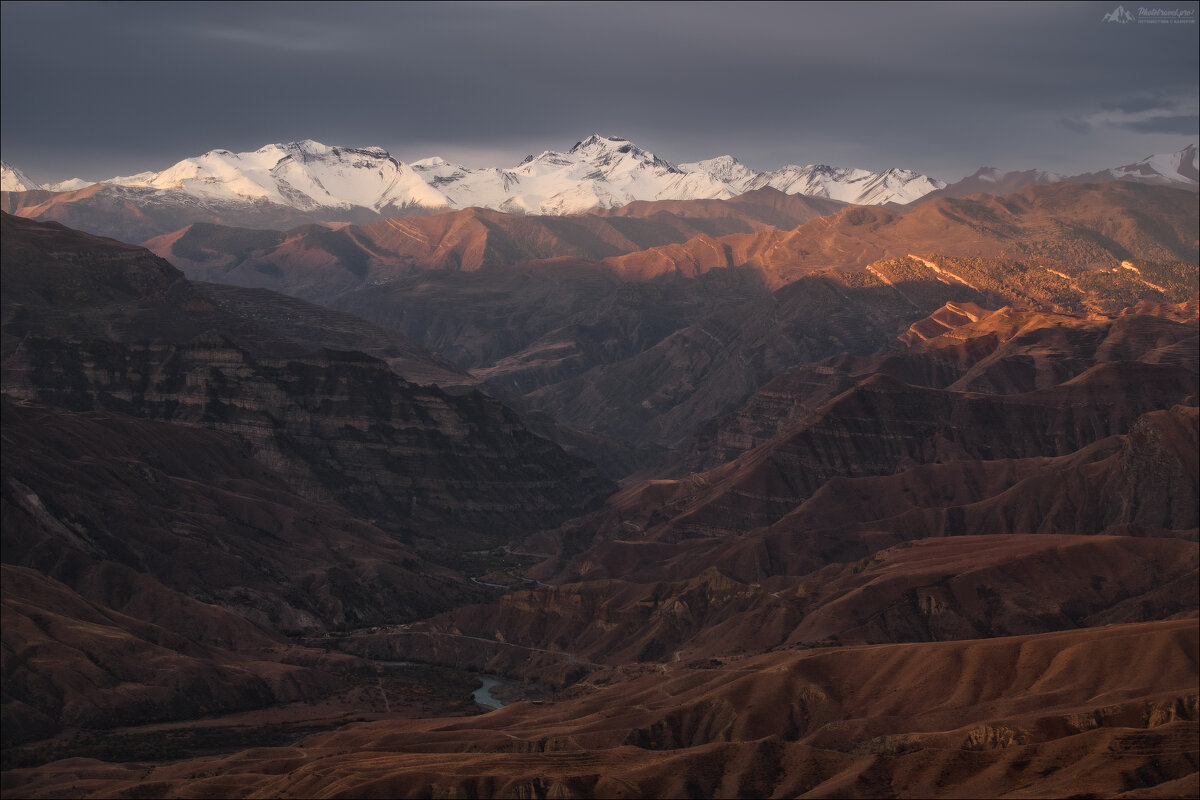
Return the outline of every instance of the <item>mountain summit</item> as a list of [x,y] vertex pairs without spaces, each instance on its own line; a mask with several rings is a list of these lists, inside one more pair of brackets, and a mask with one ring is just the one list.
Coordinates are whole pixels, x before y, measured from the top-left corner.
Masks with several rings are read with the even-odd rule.
[[1145,182],[1179,186],[1195,189],[1200,182],[1197,148],[1196,144],[1189,144],[1182,149],[1173,153],[1151,155],[1135,163],[1115,168],[1110,171],[1115,178]]
[[43,187],[28,177],[23,172],[4,161],[0,161],[0,191],[13,192],[19,192],[42,189]]
[[253,152],[235,153],[225,150],[214,150],[197,157],[183,160],[161,172],[149,172],[109,179],[106,183],[120,186],[178,191],[209,201],[240,203],[272,203],[305,210],[327,207],[341,208],[362,207],[381,212],[384,208],[403,209],[414,207],[434,208],[448,205],[447,199],[410,168],[394,159],[382,147],[354,148],[331,147],[309,139],[285,144],[269,144]]
[[594,134],[576,143],[568,152],[546,151],[536,156],[531,155],[513,168],[473,170],[438,159],[430,159],[414,164],[414,168],[459,207],[479,206],[514,213],[547,214],[574,214],[597,208],[613,208],[637,200],[662,200],[728,198],[741,193],[712,176],[687,172],[622,138]]

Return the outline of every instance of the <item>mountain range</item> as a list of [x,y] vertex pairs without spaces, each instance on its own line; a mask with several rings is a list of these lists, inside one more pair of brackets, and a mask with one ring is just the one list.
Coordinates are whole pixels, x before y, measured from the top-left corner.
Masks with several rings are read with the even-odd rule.
[[1176,152],[1152,155],[1133,163],[1100,171],[1070,176],[1043,170],[1003,171],[990,167],[984,167],[956,182],[927,193],[921,199],[933,199],[939,197],[963,197],[976,194],[1004,195],[1029,185],[1061,182],[1100,183],[1115,180],[1170,186],[1196,191],[1200,184],[1197,149],[1194,143]]
[[[940,189],[914,174],[798,166],[759,174],[729,156],[676,167],[622,140],[591,137],[566,153],[542,153],[509,170],[470,170],[435,159],[403,165],[381,150],[298,143],[242,154],[220,151],[112,183],[6,192],[0,221],[1,601],[0,789],[5,796],[450,796],[597,797],[1195,796],[1200,789],[1198,577],[1200,573],[1200,232],[1193,148],[1088,176],[986,170]],[[508,209],[455,206],[476,197]]]
[[906,204],[927,196],[961,196],[978,191],[1014,190],[1026,184],[1064,180],[1097,181],[1118,179],[1196,187],[1196,146],[1101,172],[1071,177],[1040,171],[1005,173],[986,167],[953,185],[909,170],[895,168],[879,171],[811,164],[757,173],[730,155],[676,166],[622,138],[592,134],[565,152],[548,151],[530,156],[514,167],[472,169],[434,156],[405,165],[378,147],[358,148],[332,147],[310,140],[268,145],[247,154],[218,149],[180,162],[162,171],[115,177],[95,183],[77,178],[42,186],[8,163],[2,164],[0,187],[6,192],[74,192],[96,184],[154,193],[127,195],[149,203],[191,203],[210,210],[225,205],[274,205],[300,212],[363,210],[388,215],[472,207],[527,214],[570,214],[621,206],[637,200],[725,199],[767,186],[787,193],[827,198],[854,204]]
[[[268,145],[248,154],[216,150],[182,161],[160,172],[147,172],[98,182],[109,186],[157,191],[163,203],[175,192],[204,206],[219,204],[274,204],[301,211],[361,208],[385,214],[474,207],[487,208],[511,213],[568,214],[621,206],[636,200],[729,198],[752,189],[771,186],[786,192],[860,203],[908,202],[945,184],[911,171],[891,169],[881,173],[816,165],[787,167],[771,172],[755,173],[729,156],[693,164],[674,165],[624,139],[593,134],[564,152],[549,151],[529,156],[515,167],[473,169],[435,157],[404,165],[382,149],[330,147],[311,140]],[[42,187],[12,166],[3,165],[3,191],[75,191],[91,184],[78,178]]]
[[[728,305],[612,370],[593,371],[560,402],[652,421],[686,406],[670,423],[680,432],[716,409],[691,395],[735,397],[735,362],[778,376],[702,431],[674,471],[607,485],[493,400],[409,384],[395,370],[454,370],[394,332],[269,292],[193,283],[148,250],[5,215],[3,243],[4,793],[19,796],[153,794],[394,796],[434,786],[433,794],[587,796],[757,795],[1038,794],[1190,793],[1196,777],[1196,267],[1136,259],[1113,269],[923,254],[803,277],[746,304]],[[1153,209],[1147,197],[1183,204],[1178,190],[1120,185],[1027,187],[1075,208],[1089,194]],[[477,717],[463,669],[508,676],[508,706]],[[396,365],[336,347],[405,353]],[[640,281],[658,294],[647,318],[677,289]],[[460,284],[459,306],[484,286]],[[675,280],[702,283],[733,268]]]

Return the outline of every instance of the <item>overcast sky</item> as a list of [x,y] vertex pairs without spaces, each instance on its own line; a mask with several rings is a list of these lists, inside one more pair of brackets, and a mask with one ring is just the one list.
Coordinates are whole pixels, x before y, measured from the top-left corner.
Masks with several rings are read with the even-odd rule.
[[[1117,1],[1095,3],[872,5],[867,4],[507,3],[472,4],[2,3],[0,132],[3,158],[43,183],[78,176],[92,180],[163,167],[211,149],[253,150],[267,143],[309,138],[340,146],[380,145],[406,162],[435,154],[473,166],[512,166],[528,153],[566,149],[592,132],[622,136],[676,163],[731,153],[758,170],[811,162],[878,169],[899,165],[953,181],[985,164],[1011,170],[1037,167],[1075,173],[1127,163],[1153,153],[1174,151],[1197,140],[1198,24],[1102,23]],[[1197,3],[1134,0],[1125,7],[1136,14],[1139,3],[1196,14]]]

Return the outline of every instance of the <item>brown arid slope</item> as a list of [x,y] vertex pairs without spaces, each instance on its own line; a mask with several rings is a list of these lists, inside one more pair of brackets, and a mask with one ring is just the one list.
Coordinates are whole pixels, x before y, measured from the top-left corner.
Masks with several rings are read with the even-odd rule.
[[[661,225],[677,234],[678,214],[741,215],[746,208],[789,207],[797,201],[768,194],[685,205],[636,204],[607,214],[560,218],[514,217],[479,209],[333,230],[315,226],[260,242],[268,234],[198,226],[153,244],[195,277],[272,287],[326,303],[397,330],[472,371],[495,394],[564,425],[562,441],[581,440],[566,429],[652,448],[681,446],[699,421],[731,411],[759,386],[793,365],[846,351],[864,356],[947,301],[975,302],[991,309],[1005,304],[1073,313],[1114,313],[1139,301],[1181,302],[1193,293],[1196,255],[1194,194],[1169,188],[1114,183],[1100,186],[1067,185],[1033,186],[1005,198],[942,199],[912,209],[846,208],[789,229],[762,227],[726,237],[707,231],[663,249],[633,250],[649,239],[610,227],[617,224]],[[849,338],[837,323],[827,332],[809,304],[795,302],[810,285],[784,287],[785,296],[767,297],[766,287],[813,278],[812,295],[833,295],[857,335]]]
[[[794,572],[782,564],[758,564],[755,577],[738,578],[731,569],[746,573],[747,560],[722,559],[727,553],[697,548],[641,548],[640,556],[675,556],[658,571],[649,561],[634,566],[623,579],[592,580],[512,593],[491,605],[468,607],[399,629],[355,636],[344,645],[355,654],[383,659],[410,658],[471,664],[475,668],[563,682],[575,671],[632,663],[676,663],[792,648],[990,638],[1195,615],[1198,604],[1194,592],[1200,556],[1195,542],[1180,538],[1041,534],[1003,534],[932,538],[902,543],[854,561],[838,561],[810,572],[796,560]],[[672,580],[651,577],[706,564],[703,571]],[[606,567],[616,567],[616,552],[600,549],[596,557],[607,557]]]
[[[45,738],[66,727],[102,730],[121,726],[231,712],[320,697],[329,693],[339,682],[330,673],[293,662],[300,653],[278,637],[221,608],[203,605],[131,571],[135,602],[161,604],[156,622],[114,610],[110,605],[88,600],[38,571],[4,564],[0,569],[3,579],[3,746]],[[218,629],[235,640],[222,647],[211,643],[212,633]],[[336,664],[338,656],[324,657],[327,664]],[[109,581],[110,591],[122,583]],[[90,583],[100,583],[94,573]]]
[[[1020,307],[1080,316],[1117,314],[1139,301],[1166,304],[1186,302],[1195,297],[1197,273],[1195,266],[1140,261],[1100,272],[1031,262],[959,259],[933,255],[879,261],[864,270],[811,273],[766,296],[726,308],[670,335],[640,353],[528,393],[526,403],[573,427],[635,441],[649,441],[672,447],[684,446],[699,422],[731,412],[768,381],[800,365],[840,354],[869,356],[946,303]],[[900,380],[923,381],[899,372]]]
[[1113,266],[1130,259],[1198,261],[1194,193],[1182,190],[1111,181],[1100,185],[1060,184],[1030,186],[1005,197],[941,198],[904,210],[881,207],[850,207],[787,231],[776,229],[721,237],[701,236],[689,241],[606,259],[620,273],[643,278],[666,272],[690,274],[734,266],[748,266],[762,271],[776,287],[816,269],[863,267],[883,259],[900,258],[910,253],[938,253],[955,257],[1054,261],[1074,267]]
[[[607,487],[480,394],[457,398],[401,380],[378,358],[336,351],[295,352],[338,336],[387,349],[401,340],[258,292],[204,291],[144,251],[27,222],[42,238],[5,234],[4,331],[4,711],[3,796],[633,796],[1192,796],[1200,787],[1199,498],[1195,265],[1133,258],[1098,268],[1036,258],[1008,261],[913,251],[863,268],[806,275],[759,303],[705,314],[681,333],[637,330],[650,291],[696,309],[726,278],[762,275],[741,268],[639,282],[617,331],[592,328],[596,341],[651,341],[655,368],[626,356],[574,387],[604,407],[591,426],[623,420],[668,442],[686,442],[700,415],[735,411],[712,425],[693,475],[632,483],[600,508],[546,531]],[[466,670],[504,675],[503,709],[475,715]],[[587,414],[547,371],[526,370],[528,393]],[[477,282],[490,271],[441,271],[425,286],[502,293]],[[742,399],[782,372],[782,382],[738,411]],[[515,348],[503,330],[468,340]],[[575,264],[602,288],[614,273]],[[181,736],[189,748],[144,747]],[[466,312],[453,325],[488,327]]]
[[75,413],[3,400],[3,490],[0,500],[4,570],[4,746],[39,739],[63,730],[93,730],[202,717],[318,699],[342,688],[354,660],[293,647],[281,634],[352,628],[421,616],[485,594],[461,575],[427,562],[385,532],[335,505],[302,498],[231,435],[102,412]]
[[732,415],[710,421],[697,435],[676,469],[682,472],[704,471],[729,461],[769,439],[871,374],[883,374],[915,386],[995,394],[1016,394],[1053,386],[1103,362],[1136,360],[1187,367],[1196,363],[1200,348],[1195,301],[1189,304],[1149,307],[1112,317],[1096,315],[1087,317],[1003,308],[988,311],[974,303],[949,303],[909,327],[890,348],[871,356],[838,356],[790,369],[761,387]]
[[[1000,620],[1009,602],[1051,628],[1100,616],[1089,595],[1111,585],[1114,608],[1135,596],[1120,622],[1190,611],[1193,592],[1197,527],[1197,379],[1195,359],[1161,357],[1195,344],[1195,326],[1143,313],[1096,320],[955,304],[918,323],[887,353],[872,359],[842,358],[806,369],[800,391],[816,398],[794,423],[765,413],[759,422],[765,441],[717,468],[682,479],[636,483],[612,498],[605,508],[527,546],[556,554],[532,574],[557,586],[508,597],[497,607],[452,612],[426,632],[380,637],[392,658],[407,652],[495,658],[510,671],[529,657],[514,646],[573,654],[588,661],[669,659],[676,650],[691,658],[711,653],[703,642],[721,641],[722,653],[839,639],[850,631],[805,627],[843,564],[852,576],[864,572],[882,549],[935,537],[956,537],[949,546],[968,556],[938,578],[896,588],[893,599],[906,621],[889,621],[883,608],[868,609],[859,617],[885,626],[867,641],[886,641],[923,628],[919,617],[947,604],[912,592],[969,571],[966,562],[986,556],[977,536],[1003,534],[997,546],[1004,555],[993,576],[1009,576],[978,591],[988,614]],[[1004,550],[1025,535],[1103,533],[1135,538],[1080,545],[1078,563],[1100,562],[1082,554],[1091,546],[1105,548],[1114,570],[1096,569],[1054,590],[1030,576],[1066,576],[1058,542],[1030,540],[1028,552]],[[946,625],[959,635],[1008,635],[1033,631],[980,620],[976,611],[970,621]],[[1135,580],[1129,552],[1149,552],[1167,547],[1172,568],[1152,567]],[[948,386],[1011,372],[1009,381],[972,389],[921,387],[920,379]],[[911,578],[921,571],[906,561],[898,571]],[[477,642],[494,638],[507,643],[489,648]],[[446,634],[479,637],[453,643]],[[1028,368],[1007,371],[1009,360]]]
[[843,207],[844,203],[826,198],[786,194],[769,186],[741,194],[727,200],[681,200],[637,201],[609,209],[597,209],[593,213],[601,217],[620,218],[667,219],[677,217],[689,222],[708,235],[723,235],[720,231],[726,226],[740,229],[725,231],[731,233],[770,227],[789,229],[815,218],[829,214]]
[[[562,540],[543,545],[561,548],[565,556],[584,551],[559,572],[558,580],[683,580],[713,566],[735,580],[750,583],[781,575],[805,575],[830,563],[855,563],[886,547],[931,537],[1029,533],[1112,534],[1196,539],[1198,526],[1197,409],[1178,406],[1142,416],[1126,436],[1109,438],[1064,457],[955,462],[914,466],[891,475],[856,478],[836,477],[826,482],[807,500],[769,526],[737,536],[695,538],[670,541],[642,538],[636,524],[610,520],[569,526]],[[629,495],[649,494],[646,487],[634,487]]]
[[1060,384],[1023,393],[1002,395],[937,389],[911,385],[881,373],[872,373],[757,447],[712,470],[677,481],[658,481],[629,488],[609,502],[616,521],[650,536],[711,535],[726,531],[743,531],[770,524],[799,505],[831,478],[890,474],[920,464],[1068,455],[1108,436],[1126,433],[1141,415],[1177,403],[1194,404],[1199,394],[1195,366],[1118,361],[1100,363]]
[[775,226],[788,229],[843,207],[837,201],[789,196],[766,188],[729,200],[638,202],[603,212],[566,216],[523,216],[476,208],[419,217],[392,218],[361,226],[308,225],[285,232],[252,230],[199,223],[145,240],[146,247],[180,267],[190,278],[274,289],[321,302],[358,286],[383,283],[416,270],[470,271],[556,258],[593,261],[698,237],[752,232]]
[[[289,646],[282,635],[346,629],[416,618],[489,594],[459,571],[432,563],[427,555],[458,564],[475,542],[498,543],[581,511],[575,501],[605,493],[609,485],[552,444],[529,433],[512,412],[476,392],[459,398],[402,380],[381,360],[359,353],[309,348],[361,344],[410,368],[461,375],[398,334],[290,298],[226,287],[199,287],[144,249],[8,216],[3,218],[3,406],[4,716],[5,746],[55,733],[180,721],[321,699],[344,686],[343,674],[366,666],[353,659]],[[25,744],[8,764],[43,760],[60,745]],[[237,742],[261,729],[261,717],[232,737]],[[122,752],[119,738],[95,746],[104,753]],[[383,691],[383,677],[367,666],[375,694]],[[328,727],[353,706],[343,705],[320,727]]]
[[275,293],[220,285],[190,283],[173,267],[142,248],[4,214],[0,222],[3,226],[3,354],[7,360],[30,331],[69,337],[114,338],[125,341],[152,338],[186,341],[209,330],[220,330],[256,352],[278,355],[301,355],[323,348],[360,351],[387,361],[397,373],[413,382],[463,385],[472,382],[469,376],[451,363],[418,346],[397,331],[381,328],[358,318]]
[[470,720],[411,720],[364,724],[310,737],[290,748],[260,748],[237,754],[161,764],[109,764],[87,759],[67,759],[36,770],[11,770],[2,777],[5,794],[34,797],[151,794],[164,797],[243,796],[404,797],[501,796],[608,797],[803,797],[962,796],[995,797],[1140,796],[1185,796],[1197,789],[1197,632],[1194,618],[989,640],[849,647],[776,653],[697,664],[625,669],[606,674],[577,697],[545,705],[519,704]]
[[421,347],[399,332],[372,324],[359,317],[274,292],[208,283],[192,284],[219,309],[308,352],[320,349],[361,352],[386,362],[393,372],[412,383],[450,388],[464,388],[479,383],[470,374],[447,359]]
[[563,217],[524,216],[474,209],[335,228],[313,224],[283,233],[230,228],[202,223],[145,241],[148,248],[179,265],[193,278],[275,289],[321,301],[361,284],[383,282],[412,269],[474,270],[552,258],[602,261],[626,279],[642,280],[666,273],[693,276],[713,269],[748,266],[762,272],[775,287],[816,269],[863,267],[873,262],[917,252],[936,252],[951,256],[1014,259],[1046,259],[1077,267],[1115,264],[1130,259],[1196,261],[1194,192],[1112,181],[1094,186],[1070,183],[1032,186],[1003,197],[942,198],[907,209],[870,206],[843,207],[831,201],[788,196],[767,188],[728,200],[639,202],[603,212]]

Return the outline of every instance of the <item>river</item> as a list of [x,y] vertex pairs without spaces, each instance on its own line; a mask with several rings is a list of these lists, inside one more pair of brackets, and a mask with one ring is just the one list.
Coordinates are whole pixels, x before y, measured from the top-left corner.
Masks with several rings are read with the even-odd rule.
[[492,709],[497,709],[502,708],[504,704],[491,694],[492,689],[503,685],[504,681],[497,677],[480,673],[477,677],[483,684],[473,691],[472,696],[476,703]]

